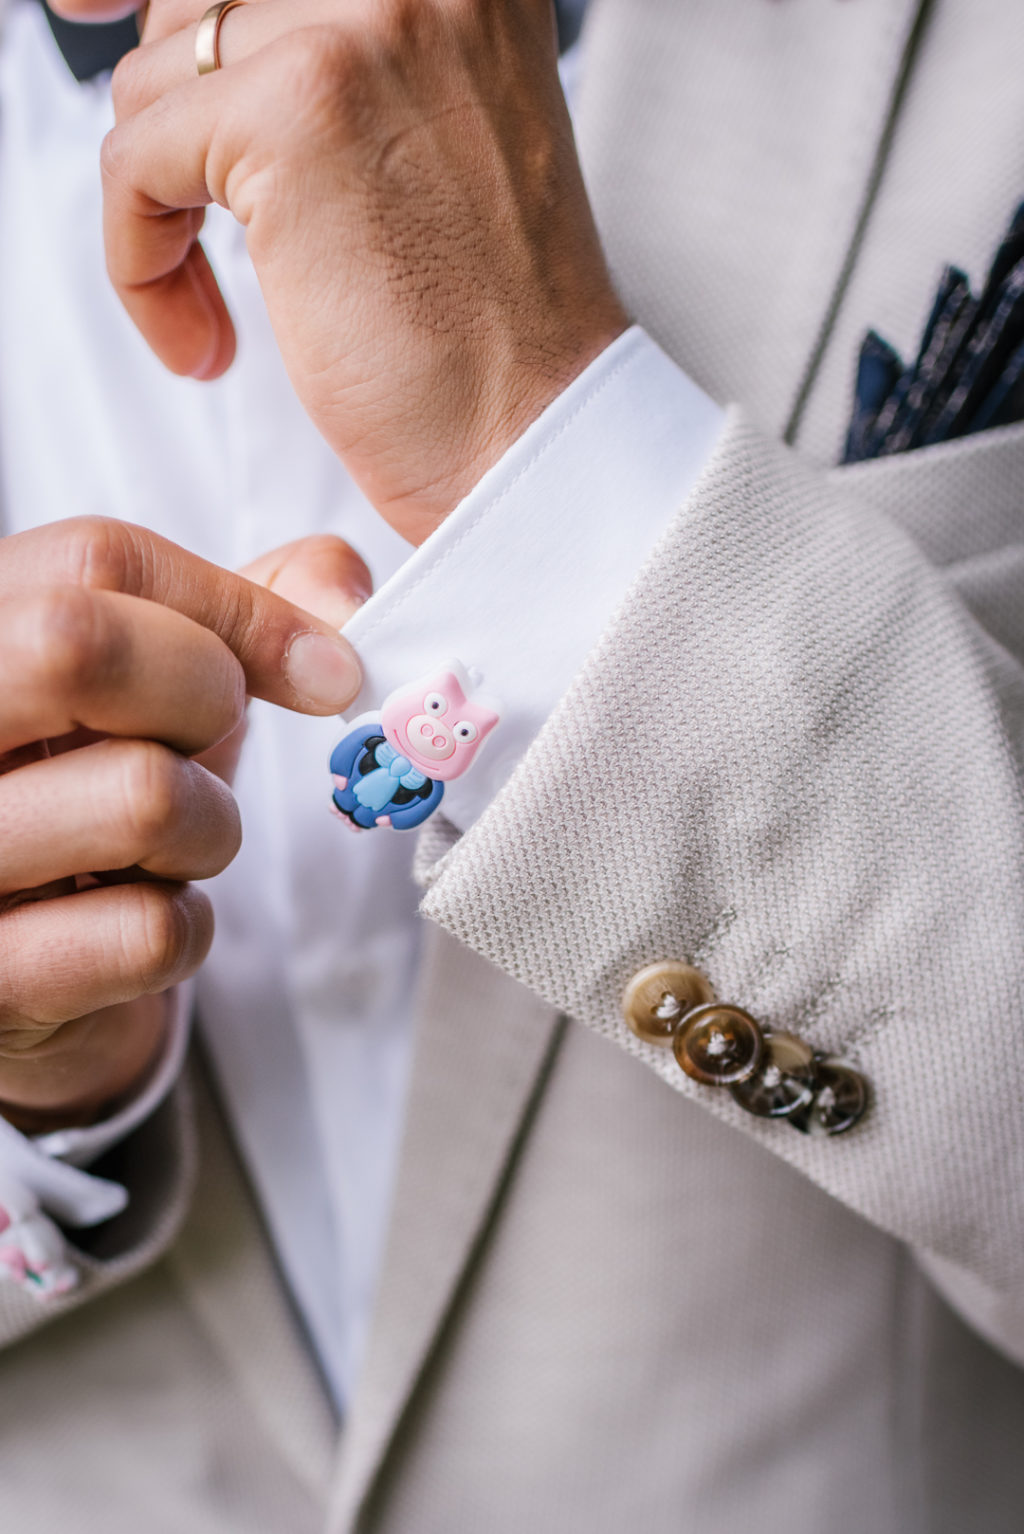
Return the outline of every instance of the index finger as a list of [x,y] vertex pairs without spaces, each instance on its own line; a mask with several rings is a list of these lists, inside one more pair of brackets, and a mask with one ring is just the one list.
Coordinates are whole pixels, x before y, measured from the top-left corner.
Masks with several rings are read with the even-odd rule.
[[[140,597],[171,608],[214,632],[233,652],[243,667],[249,694],[294,710],[314,714],[342,713],[361,688],[361,670],[354,650],[331,626],[272,592],[213,564],[142,527],[107,518],[85,517],[59,522],[4,538],[0,544],[0,601],[65,583]],[[363,597],[365,577],[362,562],[352,553],[353,605]]]

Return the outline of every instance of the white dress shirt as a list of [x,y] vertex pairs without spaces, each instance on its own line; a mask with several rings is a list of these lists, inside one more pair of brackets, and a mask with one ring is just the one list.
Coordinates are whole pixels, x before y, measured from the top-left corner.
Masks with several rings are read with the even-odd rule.
[[[305,417],[281,366],[239,227],[217,208],[208,217],[206,244],[239,329],[238,361],[223,380],[211,385],[171,378],[153,359],[110,292],[103,267],[97,152],[111,115],[106,82],[77,85],[59,56],[36,0],[14,0],[0,47],[0,479],[6,532],[89,511],[140,522],[229,568],[305,533],[329,531],[349,539],[366,558],[379,589],[346,630],[362,656],[366,685],[352,712],[377,706],[388,690],[453,657],[482,674],[487,694],[500,701],[502,720],[469,772],[447,789],[443,812],[462,829],[485,810],[553,708],[708,459],[720,428],[720,411],[637,329],[620,338],[549,408],[423,547],[414,552],[378,518]],[[417,898],[409,873],[414,837],[385,829],[353,837],[330,819],[327,760],[343,726],[255,704],[236,786],[246,838],[237,860],[211,887],[218,933],[197,985],[198,1011],[221,1094],[281,1263],[339,1408],[350,1392],[369,1318],[402,1122],[418,944]],[[169,1050],[141,1098],[108,1124],[28,1141],[0,1120],[0,1170],[15,1175],[65,1224],[93,1224],[123,1205],[124,1189],[80,1169],[157,1103],[179,1071],[187,1021],[182,1003]]]

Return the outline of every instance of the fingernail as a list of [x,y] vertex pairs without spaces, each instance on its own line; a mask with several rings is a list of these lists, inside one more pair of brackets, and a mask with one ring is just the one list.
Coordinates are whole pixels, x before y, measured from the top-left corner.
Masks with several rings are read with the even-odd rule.
[[317,707],[342,709],[348,705],[361,687],[361,673],[354,651],[345,641],[315,632],[307,632],[297,636],[289,647],[285,659],[285,671],[292,688],[301,699]]

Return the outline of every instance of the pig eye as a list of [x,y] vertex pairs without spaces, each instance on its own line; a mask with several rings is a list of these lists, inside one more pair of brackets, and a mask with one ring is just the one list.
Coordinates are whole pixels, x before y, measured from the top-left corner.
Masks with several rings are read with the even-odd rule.
[[442,716],[447,712],[448,702],[442,694],[434,692],[427,695],[424,700],[424,712],[438,716]]
[[478,733],[477,728],[472,722],[466,721],[460,721],[455,724],[453,732],[457,740],[464,743],[468,743],[476,740]]

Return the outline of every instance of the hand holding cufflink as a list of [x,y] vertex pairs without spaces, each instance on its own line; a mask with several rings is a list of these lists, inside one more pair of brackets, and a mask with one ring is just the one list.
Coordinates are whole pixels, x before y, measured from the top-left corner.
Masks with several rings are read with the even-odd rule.
[[[0,823],[4,827],[0,879],[0,1115],[29,1135],[91,1122],[136,1088],[160,1053],[166,1030],[166,989],[195,972],[209,948],[213,923],[211,903],[195,884],[222,871],[240,846],[240,819],[226,780],[240,743],[247,692],[304,713],[331,714],[350,703],[362,680],[357,658],[334,624],[298,607],[282,593],[282,585],[339,621],[357,603],[369,578],[361,561],[341,540],[320,537],[277,551],[249,570],[255,582],[214,566],[142,528],[84,517],[5,537],[0,560]],[[34,1272],[32,1252],[10,1255],[7,1276]]]

